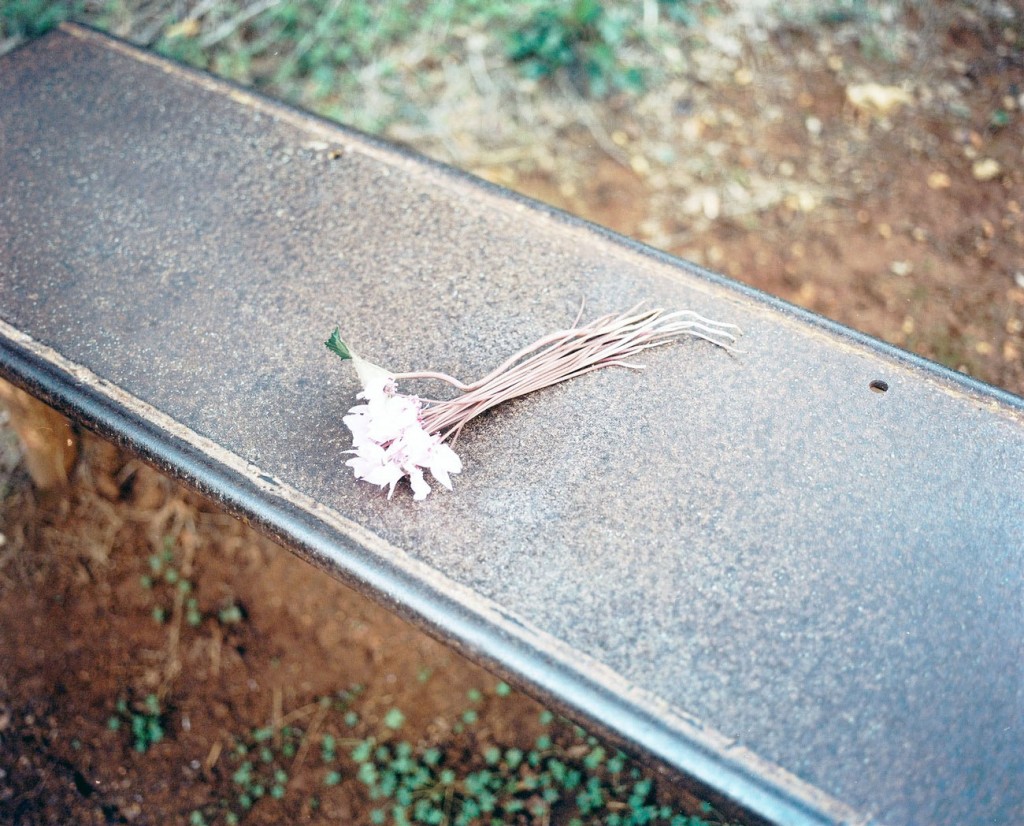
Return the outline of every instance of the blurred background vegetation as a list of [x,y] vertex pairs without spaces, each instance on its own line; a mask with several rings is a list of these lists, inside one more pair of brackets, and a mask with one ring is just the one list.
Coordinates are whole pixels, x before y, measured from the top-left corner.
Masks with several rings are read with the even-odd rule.
[[542,0],[443,0],[434,3],[421,0],[257,0],[253,1],[111,0],[99,4],[82,0],[5,0],[0,6],[0,52],[8,49],[72,17],[183,62],[260,89],[273,96],[365,130],[379,132],[398,119],[420,122],[424,115],[415,104],[447,77],[430,78],[431,72],[472,60],[468,70],[493,72],[496,67],[512,70],[508,78],[476,77],[483,86],[519,77],[538,79],[564,73],[581,93],[600,98],[615,90],[640,90],[645,83],[643,62],[658,73],[657,46],[674,35],[675,25],[693,25],[708,0],[652,0],[646,3],[604,3],[594,0],[553,3]]

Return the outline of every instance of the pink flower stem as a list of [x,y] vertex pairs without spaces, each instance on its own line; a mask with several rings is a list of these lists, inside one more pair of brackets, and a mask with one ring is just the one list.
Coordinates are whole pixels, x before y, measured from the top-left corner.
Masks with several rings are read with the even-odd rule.
[[638,370],[642,367],[622,360],[642,351],[667,344],[682,336],[695,337],[731,350],[736,337],[730,330],[739,330],[733,325],[717,323],[690,311],[667,313],[661,310],[642,311],[637,307],[624,314],[603,316],[581,327],[577,326],[545,336],[520,351],[482,378],[468,385],[444,374],[429,372],[399,374],[396,378],[423,378],[444,380],[464,393],[453,399],[435,402],[423,412],[423,425],[429,433],[441,433],[442,440],[456,440],[463,426],[474,417],[504,402],[604,367],[617,366]]

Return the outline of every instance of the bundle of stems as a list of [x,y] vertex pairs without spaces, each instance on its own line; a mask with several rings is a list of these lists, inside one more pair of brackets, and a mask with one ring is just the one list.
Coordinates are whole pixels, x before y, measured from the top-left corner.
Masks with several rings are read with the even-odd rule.
[[740,330],[734,325],[713,321],[691,311],[667,312],[661,309],[644,309],[640,304],[627,312],[602,316],[582,326],[578,326],[579,316],[572,327],[544,336],[518,352],[490,373],[473,383],[466,384],[446,374],[430,371],[395,374],[393,379],[435,379],[448,382],[462,393],[452,399],[431,402],[421,413],[422,428],[429,434],[440,434],[441,440],[455,442],[465,425],[475,417],[504,402],[602,368],[617,366],[640,370],[644,367],[626,360],[645,350],[664,345],[683,337],[703,339],[731,351]]

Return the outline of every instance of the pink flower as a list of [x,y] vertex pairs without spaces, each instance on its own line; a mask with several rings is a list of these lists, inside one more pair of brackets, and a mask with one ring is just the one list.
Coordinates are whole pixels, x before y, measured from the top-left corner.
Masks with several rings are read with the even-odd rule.
[[[643,366],[625,359],[684,337],[702,339],[732,352],[739,329],[734,325],[713,321],[691,311],[648,310],[639,305],[624,313],[608,314],[581,326],[578,317],[570,328],[552,333],[525,347],[483,378],[468,384],[441,372],[421,371],[394,374],[357,356],[335,330],[324,344],[342,359],[352,362],[364,389],[358,396],[367,402],[352,408],[343,420],[353,434],[353,458],[346,462],[358,478],[388,489],[390,499],[399,480],[408,475],[416,501],[424,499],[431,489],[424,476],[425,469],[445,487],[452,489],[450,474],[461,472],[462,462],[446,442],[454,443],[468,421],[504,402],[608,366],[643,370]],[[396,383],[400,379],[442,380],[460,391],[457,397],[428,403],[426,410],[419,398],[398,393]]]
[[392,497],[397,483],[405,476],[409,477],[415,500],[425,499],[431,489],[424,476],[424,469],[429,470],[434,478],[448,489],[452,489],[450,474],[461,472],[461,460],[449,446],[442,443],[440,435],[426,433],[421,420],[422,403],[417,397],[399,394],[394,380],[387,374],[373,377],[359,396],[367,402],[353,407],[343,419],[353,436],[353,449],[348,452],[356,455],[345,464],[353,469],[356,477],[382,488],[389,487],[388,498]]

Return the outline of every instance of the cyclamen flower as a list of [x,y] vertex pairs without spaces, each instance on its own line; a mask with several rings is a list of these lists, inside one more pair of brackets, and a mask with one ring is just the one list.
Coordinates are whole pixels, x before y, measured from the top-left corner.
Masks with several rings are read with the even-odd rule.
[[448,489],[453,489],[449,474],[461,472],[462,462],[452,448],[442,443],[440,435],[430,435],[424,430],[420,416],[422,404],[418,397],[399,394],[394,378],[377,376],[356,398],[366,399],[366,403],[353,407],[343,419],[353,436],[353,449],[347,452],[357,454],[345,464],[353,468],[356,477],[381,487],[389,486],[388,499],[392,497],[397,483],[405,476],[409,477],[415,500],[425,499],[431,489],[424,476],[424,469],[429,470],[434,478]]
[[[734,325],[712,321],[690,311],[643,310],[638,306],[625,313],[605,315],[587,324],[555,332],[524,348],[483,378],[467,384],[441,372],[425,371],[394,374],[357,356],[335,330],[325,345],[343,359],[352,361],[364,389],[358,396],[367,402],[356,406],[342,419],[352,433],[354,458],[347,461],[357,478],[388,489],[390,500],[399,481],[408,475],[416,500],[424,499],[431,490],[424,477],[425,468],[440,483],[451,490],[450,474],[461,472],[462,462],[446,442],[455,442],[467,422],[499,404],[601,368],[616,366],[639,370],[644,367],[624,360],[648,349],[668,344],[682,337],[699,338],[730,351],[739,331]],[[424,403],[421,399],[397,392],[398,379],[425,379],[445,381],[461,393],[452,399]]]

